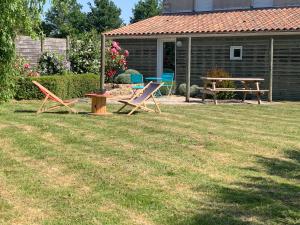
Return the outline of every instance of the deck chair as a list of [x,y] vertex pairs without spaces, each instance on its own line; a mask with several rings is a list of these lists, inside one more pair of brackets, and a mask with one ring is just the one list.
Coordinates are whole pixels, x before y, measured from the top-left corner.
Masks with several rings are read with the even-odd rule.
[[[66,107],[69,111],[73,113],[77,113],[78,112],[74,109],[69,106],[71,106],[78,102],[78,100],[70,100],[64,101],[62,100],[54,94],[44,87],[39,83],[35,81],[32,81],[40,90],[45,96],[45,98],[42,103],[42,104],[38,110],[37,113],[38,114],[51,111],[62,107]],[[48,101],[49,100],[55,102],[59,103],[58,104],[49,108],[47,108],[45,107]]]
[[[147,84],[143,90],[135,95],[129,100],[120,100],[119,102],[125,104],[116,112],[121,112],[126,106],[130,106],[134,108],[127,114],[130,115],[131,115],[136,111],[140,109],[141,109],[148,112],[154,112],[161,113],[161,111],[157,101],[156,102],[154,94],[159,90],[159,88],[164,84],[162,83],[157,83],[149,82],[151,83]],[[156,110],[149,109],[146,104],[146,103],[151,97],[156,107]]]
[[140,90],[144,89],[144,85],[140,85],[143,84],[144,84],[144,82],[143,75],[141,74],[131,74],[131,84],[134,84],[134,86],[132,86],[133,92],[134,94]]
[[174,75],[175,77],[174,73],[163,73],[161,77],[162,80],[160,80],[164,83],[163,87],[166,87],[167,91],[167,95],[170,96],[172,95],[172,93],[174,85]]

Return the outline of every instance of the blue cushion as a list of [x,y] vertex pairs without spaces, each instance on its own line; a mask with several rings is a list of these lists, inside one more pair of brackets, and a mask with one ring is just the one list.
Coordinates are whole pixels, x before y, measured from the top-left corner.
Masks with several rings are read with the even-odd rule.
[[144,86],[133,86],[132,89],[144,89]]
[[131,83],[136,84],[144,83],[143,79],[143,75],[141,74],[131,74]]
[[174,73],[163,73],[161,77],[162,78],[162,82],[173,82],[174,78]]

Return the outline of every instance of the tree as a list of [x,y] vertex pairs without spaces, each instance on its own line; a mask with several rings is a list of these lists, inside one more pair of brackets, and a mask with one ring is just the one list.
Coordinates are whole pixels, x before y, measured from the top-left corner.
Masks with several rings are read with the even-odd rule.
[[34,36],[36,33],[40,24],[40,17],[45,0],[1,0],[0,3],[1,12],[0,17],[0,84],[0,101],[5,101],[13,97],[14,93],[14,79],[15,46],[14,42],[16,35],[22,31],[22,33],[27,34]]
[[90,2],[89,5],[91,10],[88,14],[87,18],[90,25],[90,27],[95,29],[100,33],[107,30],[119,28],[122,24],[123,22],[121,18],[120,19],[121,13],[121,9],[120,9],[110,0],[94,0],[94,7]]
[[46,36],[57,37],[65,37],[69,35],[73,35],[86,32],[87,28],[86,14],[82,12],[82,6],[75,0],[71,0],[67,1],[59,1],[55,2],[46,14],[45,20],[42,24],[42,28]]
[[139,2],[137,3],[132,11],[133,13],[133,17],[132,17],[130,22],[133,23],[149,18],[160,14],[162,9],[162,6],[161,1],[157,0],[139,0]]

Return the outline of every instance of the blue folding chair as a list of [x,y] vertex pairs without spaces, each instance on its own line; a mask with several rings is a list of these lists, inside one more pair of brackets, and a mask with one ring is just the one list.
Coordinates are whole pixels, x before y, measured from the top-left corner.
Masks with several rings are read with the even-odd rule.
[[167,93],[168,96],[172,95],[172,93],[174,85],[174,80],[175,74],[173,73],[163,73],[161,77],[161,82],[165,84],[162,85],[162,87],[166,87],[168,92],[167,91],[168,95]]
[[[131,83],[134,84],[144,84],[144,82],[143,75],[141,74],[131,74],[130,79],[131,77]],[[135,85],[137,86],[132,86],[132,88],[135,94],[138,90],[140,90],[144,89],[144,85]]]

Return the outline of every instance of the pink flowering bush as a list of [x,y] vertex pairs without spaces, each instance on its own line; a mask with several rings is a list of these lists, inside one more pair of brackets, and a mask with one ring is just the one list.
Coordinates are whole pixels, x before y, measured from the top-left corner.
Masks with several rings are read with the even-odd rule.
[[113,82],[115,76],[121,73],[126,70],[127,70],[127,58],[129,55],[129,51],[127,50],[123,50],[118,42],[112,41],[109,45],[106,50],[106,68],[105,73],[107,82]]
[[25,61],[25,59],[21,57],[17,57],[15,63],[15,70],[18,76],[25,77],[39,77],[40,75],[40,73],[36,71],[36,68]]

